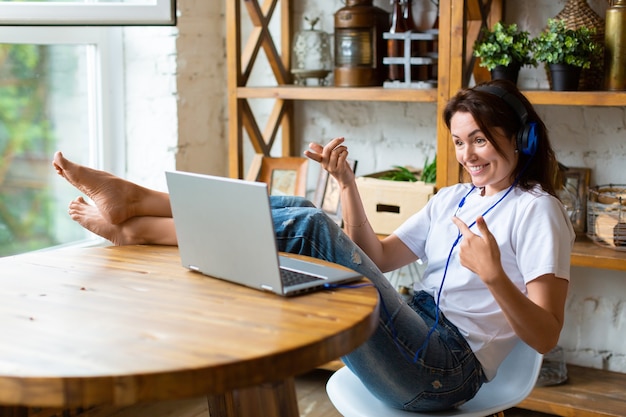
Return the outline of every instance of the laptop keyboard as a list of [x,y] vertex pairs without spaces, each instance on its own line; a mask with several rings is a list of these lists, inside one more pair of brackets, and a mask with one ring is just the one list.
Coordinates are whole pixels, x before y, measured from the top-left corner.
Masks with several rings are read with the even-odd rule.
[[291,269],[280,268],[281,279],[285,287],[309,282],[316,281],[323,281],[325,279],[318,276],[308,274],[301,272],[290,270]]

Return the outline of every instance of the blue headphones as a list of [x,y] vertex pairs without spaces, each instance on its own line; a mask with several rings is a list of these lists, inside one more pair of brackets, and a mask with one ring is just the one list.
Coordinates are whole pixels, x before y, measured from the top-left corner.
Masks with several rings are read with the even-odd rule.
[[534,122],[527,123],[528,113],[526,108],[518,98],[504,89],[496,86],[488,85],[475,86],[475,90],[485,92],[499,97],[507,103],[516,113],[522,125],[516,136],[516,145],[518,150],[524,154],[531,156],[535,154],[537,147],[538,138],[536,132],[536,123]]

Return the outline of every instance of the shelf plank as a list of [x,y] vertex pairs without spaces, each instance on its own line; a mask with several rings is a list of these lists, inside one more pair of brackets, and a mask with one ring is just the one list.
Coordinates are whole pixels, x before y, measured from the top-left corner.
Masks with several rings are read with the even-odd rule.
[[560,416],[595,417],[618,417],[623,416],[626,405],[624,386],[626,382],[626,374],[582,367],[568,364],[568,380],[562,385],[539,387],[535,387],[529,396],[515,407]]
[[585,237],[578,237],[575,243],[571,258],[571,265],[585,267],[609,269],[621,271],[626,271],[626,251],[619,251],[603,247],[594,243],[589,239]]
[[533,90],[526,90],[522,93],[535,105],[553,105],[576,106],[626,106],[626,92],[608,91],[565,91]]
[[435,103],[437,100],[437,89],[417,89],[395,88],[371,87],[335,87],[331,86],[325,87],[308,87],[289,85],[281,85],[283,86],[265,87],[241,87],[237,88],[237,94],[238,98],[268,98],[290,100],[361,101],[406,102],[426,102]]
[[[292,85],[283,85],[279,86],[255,87],[237,87],[237,98],[271,98],[289,100],[304,100],[365,101],[396,102],[430,102],[435,103],[437,99],[437,89],[419,89],[368,87],[336,87],[332,86],[324,87],[307,87]],[[626,92],[608,91],[567,91],[563,92],[544,90],[527,90],[522,91],[530,101],[536,105],[590,106],[626,106]]]

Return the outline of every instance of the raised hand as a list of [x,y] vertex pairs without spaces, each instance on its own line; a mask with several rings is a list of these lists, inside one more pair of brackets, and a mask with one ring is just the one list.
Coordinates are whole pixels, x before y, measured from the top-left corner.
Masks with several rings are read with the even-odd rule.
[[354,173],[347,160],[349,153],[347,147],[343,144],[345,140],[342,136],[330,141],[327,145],[323,146],[318,143],[313,142],[309,144],[309,150],[304,152],[305,156],[317,162],[337,180],[340,185],[344,185],[352,182],[356,179]]
[[481,235],[473,233],[465,223],[457,217],[453,217],[452,220],[458,228],[462,236],[459,248],[459,258],[461,265],[467,268],[476,274],[488,285],[500,277],[505,275],[501,265],[499,245],[490,231],[483,217],[479,216],[476,220],[476,225]]

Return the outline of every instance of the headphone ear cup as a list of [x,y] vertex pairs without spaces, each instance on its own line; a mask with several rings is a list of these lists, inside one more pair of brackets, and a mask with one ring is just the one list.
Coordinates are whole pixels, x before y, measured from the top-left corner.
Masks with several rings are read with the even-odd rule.
[[525,125],[518,133],[517,140],[517,149],[524,154],[530,156],[534,155],[537,149],[537,144],[536,123],[532,122]]

